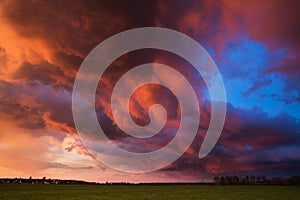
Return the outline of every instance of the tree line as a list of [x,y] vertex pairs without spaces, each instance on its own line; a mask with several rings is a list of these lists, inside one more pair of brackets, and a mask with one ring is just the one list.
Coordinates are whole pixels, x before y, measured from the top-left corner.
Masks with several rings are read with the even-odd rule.
[[300,185],[300,176],[295,175],[287,178],[282,177],[278,177],[268,178],[265,176],[248,176],[248,175],[244,177],[234,176],[218,176],[213,178],[214,182],[214,184],[219,185]]

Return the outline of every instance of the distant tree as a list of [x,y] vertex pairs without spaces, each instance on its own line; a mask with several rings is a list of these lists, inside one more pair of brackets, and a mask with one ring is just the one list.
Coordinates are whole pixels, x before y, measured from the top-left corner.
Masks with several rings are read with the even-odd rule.
[[290,180],[291,184],[294,185],[300,185],[300,176],[297,176],[295,175],[291,177]]
[[256,183],[261,184],[262,180],[262,177],[261,176],[257,176],[256,179]]
[[239,183],[239,177],[237,176],[233,176],[232,180],[233,184],[238,185]]
[[223,185],[225,184],[225,178],[222,176],[220,179],[220,184]]
[[262,183],[266,184],[268,181],[266,177],[267,176],[263,176],[261,177],[262,179]]
[[231,176],[226,176],[225,179],[225,185],[229,185],[233,184],[233,180],[232,182],[233,177]]
[[272,177],[271,183],[274,185],[280,185],[284,184],[284,181],[282,177],[274,177],[273,179]]
[[257,183],[256,182],[256,177],[254,176],[250,176],[250,180],[251,184]]
[[249,179],[248,174],[245,178],[245,184],[249,184]]
[[213,178],[215,184],[219,185],[220,183],[220,178],[218,176]]

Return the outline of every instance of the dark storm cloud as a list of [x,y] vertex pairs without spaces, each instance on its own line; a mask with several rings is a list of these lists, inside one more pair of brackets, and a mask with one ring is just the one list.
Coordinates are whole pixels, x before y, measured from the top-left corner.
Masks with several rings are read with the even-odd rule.
[[300,143],[300,132],[298,128],[300,124],[296,119],[284,113],[275,118],[271,118],[261,111],[254,109],[246,112],[241,109],[235,108],[229,105],[229,110],[225,124],[224,130],[217,145],[207,157],[199,160],[198,155],[198,151],[201,143],[196,139],[188,151],[177,161],[164,169],[167,171],[182,171],[182,173],[191,173],[198,177],[231,174],[245,175],[255,173],[255,174],[272,175],[272,174],[291,175],[297,173],[297,169],[300,165],[298,152]]
[[[50,92],[46,98],[42,90],[48,86],[54,87],[58,94],[65,93],[72,90],[73,83],[76,72],[84,58],[91,49],[100,42],[109,36],[131,27],[135,27],[140,25],[145,22],[151,24],[152,19],[151,14],[155,6],[150,1],[142,3],[138,1],[131,2],[131,5],[126,2],[112,1],[108,2],[90,1],[86,2],[80,1],[70,1],[66,2],[54,1],[6,1],[1,4],[4,7],[2,15],[3,19],[8,26],[18,33],[18,37],[30,42],[20,47],[20,51],[27,51],[26,57],[20,56],[24,60],[17,60],[22,63],[11,66],[5,61],[12,56],[5,51],[5,47],[1,47],[1,56],[9,68],[17,66],[15,70],[10,74],[4,73],[4,78],[8,83],[11,81],[17,81],[21,84],[1,85],[3,90],[11,92],[10,99],[6,97],[4,101],[1,105],[4,107],[3,112],[7,111],[16,116],[22,115],[24,121],[32,122],[31,116],[36,114],[32,111],[25,111],[21,100],[14,99],[19,95],[24,93],[23,88],[28,87],[28,90],[35,90],[39,85],[42,89],[22,95],[31,97],[32,104],[26,104],[28,110],[34,110],[39,113],[38,118],[42,118],[45,113],[50,113],[45,117],[59,123],[66,124],[72,127],[73,125],[70,109],[71,105],[71,95],[67,95],[68,101],[63,104],[59,104],[56,97],[49,96],[51,94],[55,94],[54,90]],[[28,50],[31,40],[36,40],[42,49],[32,49]],[[147,8],[147,12],[143,11],[140,7]],[[36,108],[35,104],[44,104]],[[41,127],[46,126],[42,122]],[[22,87],[23,82],[27,85]]]

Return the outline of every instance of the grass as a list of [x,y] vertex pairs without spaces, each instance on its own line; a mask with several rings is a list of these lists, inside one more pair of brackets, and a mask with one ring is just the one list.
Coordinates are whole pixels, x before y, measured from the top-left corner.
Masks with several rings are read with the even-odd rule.
[[11,199],[66,199],[70,200],[81,199],[91,199],[112,200],[116,199],[121,200],[157,200],[162,199],[179,200],[183,199],[192,200],[202,200],[214,199],[223,200],[246,199],[261,200],[266,199],[279,200],[286,199],[284,200],[300,199],[300,187],[288,186],[208,186],[186,185],[163,185],[165,186],[136,185],[65,185],[17,184],[0,184],[0,199],[10,200]]

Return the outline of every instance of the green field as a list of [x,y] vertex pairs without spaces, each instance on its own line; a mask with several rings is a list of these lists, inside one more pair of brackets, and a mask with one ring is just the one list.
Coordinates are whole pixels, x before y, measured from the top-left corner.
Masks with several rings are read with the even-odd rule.
[[300,187],[288,186],[208,186],[186,185],[166,185],[162,186],[138,185],[64,185],[19,184],[0,184],[0,199],[6,200],[13,199],[99,199],[112,200],[116,199],[120,200],[124,199],[137,200],[151,200],[166,199],[175,200],[188,199],[192,200],[207,199],[216,199],[220,200],[235,199],[254,199],[252,200],[266,199],[279,200],[300,199]]

